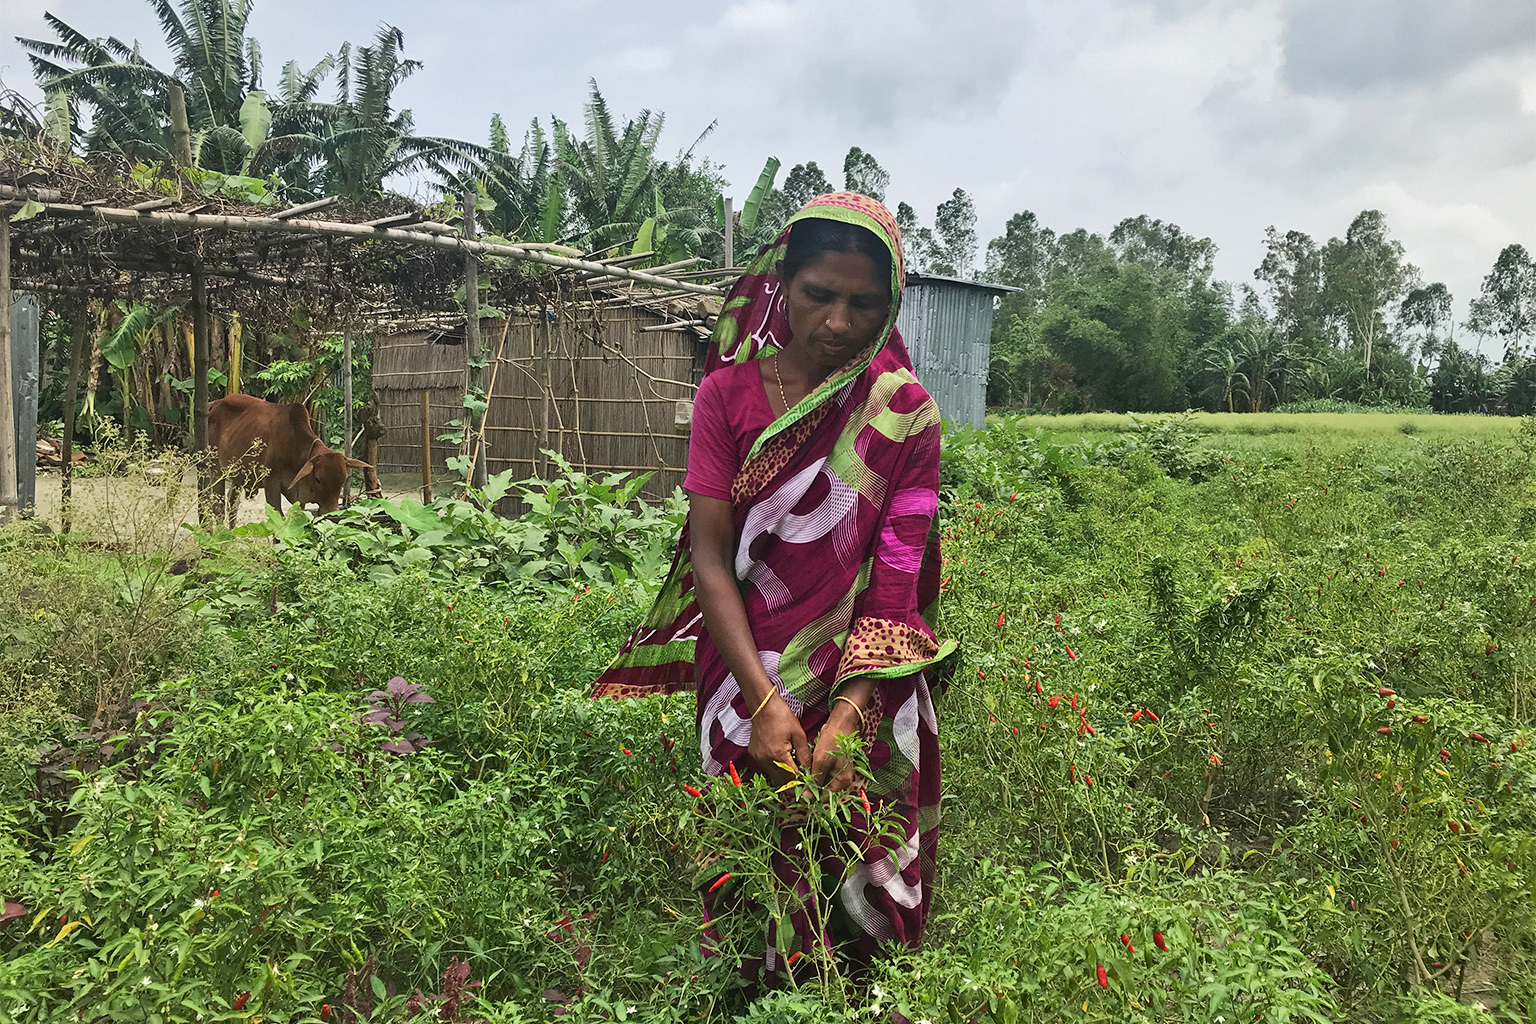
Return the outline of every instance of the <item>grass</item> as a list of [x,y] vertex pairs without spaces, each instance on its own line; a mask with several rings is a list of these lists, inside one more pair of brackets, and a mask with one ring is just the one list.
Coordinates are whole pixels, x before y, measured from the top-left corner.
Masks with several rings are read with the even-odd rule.
[[[1292,435],[1311,443],[1398,443],[1411,436],[1423,440],[1508,442],[1519,427],[1520,420],[1508,417],[1404,413],[1259,413],[1253,414],[1194,412],[1186,414],[1191,429],[1225,437],[1249,435],[1253,436]],[[1023,427],[1036,428],[1059,440],[1077,440],[1125,430],[1134,421],[1131,414],[1094,413],[1074,415],[1037,415],[1016,417]],[[1141,413],[1139,419],[1163,418]]]

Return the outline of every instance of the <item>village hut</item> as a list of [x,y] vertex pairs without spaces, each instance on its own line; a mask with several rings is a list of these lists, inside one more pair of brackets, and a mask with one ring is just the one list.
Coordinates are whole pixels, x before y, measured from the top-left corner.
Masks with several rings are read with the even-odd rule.
[[990,360],[990,348],[996,299],[1016,288],[995,284],[927,274],[909,273],[897,324],[911,356],[917,377],[935,400],[944,419],[954,425],[967,424],[981,429],[985,424],[985,399]]

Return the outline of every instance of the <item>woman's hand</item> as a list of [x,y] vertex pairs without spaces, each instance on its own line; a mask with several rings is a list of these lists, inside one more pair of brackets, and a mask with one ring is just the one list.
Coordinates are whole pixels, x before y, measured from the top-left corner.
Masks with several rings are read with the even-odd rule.
[[835,701],[832,709],[818,736],[815,750],[811,760],[813,776],[819,784],[834,792],[849,790],[854,786],[854,763],[850,758],[838,756],[836,750],[842,737],[861,734],[862,723],[857,712],[845,701]]
[[753,721],[748,751],[760,769],[777,788],[789,780],[792,776],[782,768],[782,763],[803,768],[812,765],[812,757],[806,735],[799,721],[781,698],[774,694]]

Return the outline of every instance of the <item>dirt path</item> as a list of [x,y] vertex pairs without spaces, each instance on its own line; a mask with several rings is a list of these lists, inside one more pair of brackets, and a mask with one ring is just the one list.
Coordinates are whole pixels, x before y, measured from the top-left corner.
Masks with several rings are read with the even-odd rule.
[[[125,532],[146,540],[162,539],[170,547],[188,536],[181,524],[196,520],[196,489],[194,475],[189,471],[180,479],[151,484],[140,474],[117,477],[76,477],[73,483],[73,500],[77,530],[104,539],[121,539]],[[34,518],[55,530],[61,529],[61,475],[56,471],[39,470]],[[388,474],[380,476],[386,497],[397,500],[402,497],[420,499],[420,478],[411,474]],[[242,498],[237,522],[241,525],[265,520],[267,508],[260,494],[253,498]],[[354,496],[360,496],[360,481]]]

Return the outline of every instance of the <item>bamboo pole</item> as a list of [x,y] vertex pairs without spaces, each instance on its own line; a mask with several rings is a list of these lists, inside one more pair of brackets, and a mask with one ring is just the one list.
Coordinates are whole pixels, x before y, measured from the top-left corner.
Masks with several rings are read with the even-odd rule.
[[[497,357],[492,363],[488,386],[485,393],[487,408],[474,435],[474,449],[472,467],[481,474],[486,473],[485,432],[488,428],[489,404],[495,392],[497,372],[503,360],[507,338],[511,324],[511,316],[505,319],[503,332],[499,341]],[[483,488],[486,482],[482,480],[477,486]]]
[[17,440],[15,430],[15,411],[13,405],[13,382],[12,345],[10,327],[11,288],[10,273],[10,224],[8,216],[0,213],[0,523],[8,522],[19,514],[19,500],[17,488]]
[[423,389],[421,393],[420,406],[422,496],[423,504],[428,504],[432,501],[430,403],[428,390]]
[[729,267],[733,266],[734,260],[734,226],[733,199],[729,197],[724,197],[724,266]]
[[172,156],[178,170],[177,178],[178,194],[181,186],[181,170],[192,165],[192,156],[190,144],[190,126],[183,87],[178,83],[172,81],[168,87],[171,127],[173,139]]
[[74,434],[76,429],[81,365],[89,356],[90,324],[88,303],[83,300],[77,305],[72,329],[67,367],[62,446],[61,489],[61,532],[69,533],[72,526],[73,511],[72,506],[73,452]]
[[[475,253],[469,252],[465,257],[466,365],[466,394],[476,396],[479,400],[488,401],[489,397],[484,390],[484,356],[482,344],[478,298],[478,281],[479,259]],[[483,444],[476,443],[471,451],[468,442],[480,428],[485,414],[484,408],[477,412],[467,409],[466,438],[466,452],[470,457],[469,481],[475,488],[485,488],[487,476]],[[471,243],[476,237],[475,216],[478,193],[474,188],[465,191],[463,202],[463,237]]]
[[[613,278],[704,295],[724,296],[723,289],[685,282],[640,271],[561,256],[527,246],[471,241],[458,236],[330,221],[322,221],[155,210],[145,211],[44,201],[45,213],[52,215],[82,217],[106,223],[150,224],[244,232],[289,234],[308,233],[402,242],[479,255],[495,255]],[[26,201],[29,191],[0,183],[0,200]]]
[[[352,340],[350,327],[343,330],[343,362],[342,371],[344,418],[343,455],[348,459],[352,458],[353,394]],[[349,467],[344,478],[342,502],[344,507],[349,506],[351,502],[351,470]]]
[[[200,257],[194,256],[190,270],[193,329],[193,395],[192,426],[200,511],[213,500],[212,487],[213,469],[208,463],[208,408],[209,402],[208,375],[210,360],[210,331],[207,287]],[[219,522],[221,509],[213,509],[213,522]]]

